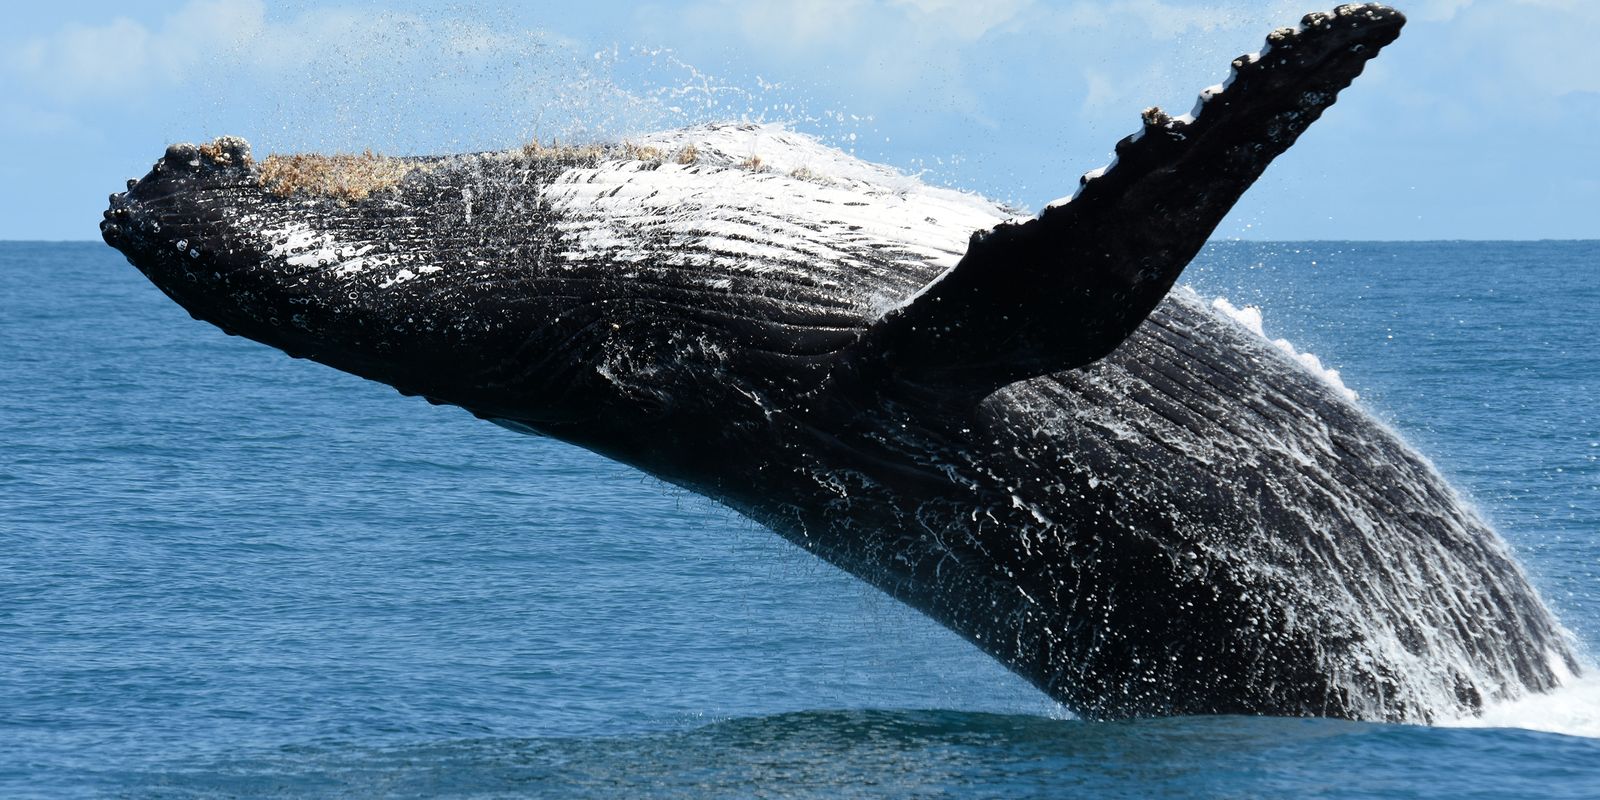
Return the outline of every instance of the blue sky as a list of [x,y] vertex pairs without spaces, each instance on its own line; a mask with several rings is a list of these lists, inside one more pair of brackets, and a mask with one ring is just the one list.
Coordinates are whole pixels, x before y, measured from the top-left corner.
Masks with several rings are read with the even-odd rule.
[[[522,4],[180,0],[173,2],[79,2],[11,8],[0,45],[0,174],[6,185],[0,239],[91,239],[107,194],[145,172],[168,142],[239,133],[263,152],[311,149],[373,150],[400,153],[500,148],[532,138],[604,138],[711,119],[781,119],[865,157],[1033,209],[1072,190],[1080,173],[1099,166],[1148,104],[1186,112],[1198,90],[1223,78],[1234,55],[1259,49],[1265,34],[1331,2],[947,0],[689,0],[685,2]],[[1600,238],[1600,4],[1591,0],[1422,0],[1397,4],[1412,19],[1404,34],[1241,202],[1217,235],[1253,239]]]

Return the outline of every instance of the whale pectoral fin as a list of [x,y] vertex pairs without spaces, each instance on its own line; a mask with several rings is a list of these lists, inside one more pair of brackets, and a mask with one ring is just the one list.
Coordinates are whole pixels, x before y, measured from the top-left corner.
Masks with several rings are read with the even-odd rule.
[[1236,58],[1230,81],[1203,93],[1191,119],[1174,119],[1154,108],[1145,112],[1143,129],[1117,144],[1115,162],[1103,172],[1086,174],[1074,199],[1050,206],[1035,219],[975,234],[963,259],[908,302],[879,319],[858,344],[857,358],[877,362],[873,367],[929,395],[974,399],[1015,381],[1089,364],[1111,353],[1155,308],[1234,203],[1276,156],[1285,151],[1361,71],[1368,60],[1398,36],[1404,16],[1383,6],[1357,5],[1306,16],[1300,28],[1274,31],[1261,54]]

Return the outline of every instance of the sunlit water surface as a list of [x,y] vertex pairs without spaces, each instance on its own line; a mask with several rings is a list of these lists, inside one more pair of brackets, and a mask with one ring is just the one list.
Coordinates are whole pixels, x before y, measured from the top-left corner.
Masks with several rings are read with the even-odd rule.
[[[1424,728],[1320,720],[1193,718],[1115,723],[1078,722],[956,637],[706,501],[564,444],[514,434],[194,323],[110,249],[94,244],[0,244],[0,794],[570,796],[1597,797],[1600,781],[1600,684],[1588,683],[1450,727]],[[1200,293],[1263,308],[1265,332],[1318,355],[1467,492],[1513,544],[1548,599],[1588,651],[1600,642],[1600,323],[1600,243],[1234,244],[1213,245],[1185,276]]]

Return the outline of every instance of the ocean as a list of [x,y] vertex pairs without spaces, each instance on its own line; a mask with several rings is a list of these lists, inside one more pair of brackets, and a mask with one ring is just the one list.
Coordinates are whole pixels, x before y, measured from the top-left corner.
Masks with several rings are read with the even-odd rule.
[[[954,635],[713,503],[566,444],[520,435],[195,323],[111,249],[97,243],[0,243],[0,796],[837,797],[1085,797],[1600,798],[1600,679],[1440,727],[1274,718],[1200,717],[1104,723],[1080,721]],[[1321,357],[1371,412],[1404,433],[1495,524],[1588,654],[1600,640],[1600,242],[1226,243],[1211,244],[1183,277],[1201,295],[1261,309],[1265,332]]]

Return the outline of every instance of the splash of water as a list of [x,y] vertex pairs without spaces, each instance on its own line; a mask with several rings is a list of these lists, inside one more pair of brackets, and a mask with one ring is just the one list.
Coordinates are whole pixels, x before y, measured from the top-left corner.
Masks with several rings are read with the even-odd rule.
[[1478,715],[1439,722],[1441,727],[1478,728],[1516,728],[1589,738],[1600,738],[1600,675],[1591,666],[1581,678],[1569,678],[1561,688],[1543,694],[1528,694],[1513,700],[1489,705]]
[[1326,367],[1317,355],[1297,349],[1293,343],[1283,338],[1272,338],[1264,331],[1262,311],[1259,307],[1249,305],[1237,307],[1224,297],[1216,297],[1210,306],[1230,319],[1270,342],[1278,349],[1327,383],[1352,402],[1358,399],[1359,395],[1344,383],[1338,370]]

